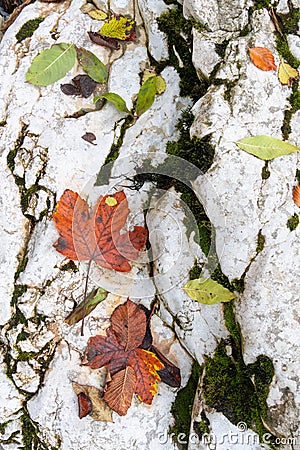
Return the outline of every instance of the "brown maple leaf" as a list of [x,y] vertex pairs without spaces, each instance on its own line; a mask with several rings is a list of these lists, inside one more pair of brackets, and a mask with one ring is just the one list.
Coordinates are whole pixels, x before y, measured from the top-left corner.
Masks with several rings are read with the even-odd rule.
[[112,379],[108,382],[104,397],[108,405],[120,415],[125,415],[131,403],[133,393],[136,393],[144,403],[151,404],[154,396],[157,391],[157,383],[161,379],[157,372],[165,366],[154,353],[139,347],[143,342],[146,333],[147,319],[144,310],[129,299],[124,303],[116,308],[111,317],[111,325],[108,329],[105,336],[94,336],[89,339],[83,362],[83,364],[95,369],[106,366]]
[[123,191],[110,195],[100,197],[92,213],[90,213],[89,208],[86,201],[81,198],[78,194],[70,190],[66,190],[61,197],[52,216],[60,236],[54,245],[57,251],[72,260],[83,260],[94,261],[99,265],[105,268],[113,269],[120,272],[127,272],[131,270],[129,261],[137,258],[139,252],[145,244],[147,239],[147,230],[143,227],[136,225],[132,231],[121,233],[122,228],[125,224],[129,211],[127,199]]

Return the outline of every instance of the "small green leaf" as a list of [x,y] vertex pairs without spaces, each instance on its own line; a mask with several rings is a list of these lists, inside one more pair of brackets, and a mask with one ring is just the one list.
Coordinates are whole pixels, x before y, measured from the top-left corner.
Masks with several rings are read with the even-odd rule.
[[108,73],[106,68],[104,64],[91,52],[83,48],[76,48],[78,60],[84,71],[95,81],[99,83],[105,83],[108,77]]
[[204,304],[213,304],[221,302],[228,302],[234,299],[235,295],[230,291],[215,281],[209,278],[200,278],[187,282],[183,288],[190,298]]
[[286,155],[295,152],[299,151],[299,148],[293,145],[278,139],[268,136],[260,135],[262,136],[255,136],[243,139],[235,143],[243,150],[263,160],[270,160],[280,156]]
[[156,92],[156,82],[157,76],[153,76],[149,78],[142,85],[139,91],[136,102],[135,109],[137,116],[140,116],[146,111],[150,108],[154,101],[155,96]]
[[46,86],[64,77],[69,70],[71,70],[75,63],[76,57],[76,52],[73,44],[59,43],[60,44],[55,44],[50,48],[43,51],[33,59],[32,63],[26,74],[26,80],[30,83],[39,86]]
[[93,311],[98,304],[107,298],[108,292],[101,287],[97,289],[99,290],[94,290],[87,296],[85,308],[84,307],[84,300],[66,317],[65,322],[71,325],[75,324],[81,320]]
[[123,112],[130,113],[130,112],[127,107],[126,104],[125,100],[118,94],[114,93],[106,93],[100,96],[95,96],[94,99],[94,103],[96,103],[99,99],[103,98],[113,103],[116,107],[118,109]]

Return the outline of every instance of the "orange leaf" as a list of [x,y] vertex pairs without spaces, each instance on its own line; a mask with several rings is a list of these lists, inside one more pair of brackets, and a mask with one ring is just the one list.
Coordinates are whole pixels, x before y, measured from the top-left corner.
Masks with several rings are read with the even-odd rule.
[[104,400],[107,402],[108,406],[122,416],[126,414],[128,409],[131,405],[132,397],[134,393],[136,385],[136,376],[135,372],[133,368],[128,365],[126,368],[116,373],[108,383],[104,395]]
[[274,56],[270,50],[266,48],[262,47],[254,47],[249,49],[250,58],[253,64],[260,69],[265,71],[276,70],[277,68],[274,61]]
[[139,397],[141,401],[147,404],[151,404],[154,396],[157,391],[157,383],[161,380],[158,374],[157,375],[157,370],[161,370],[164,366],[154,353],[138,348],[129,353],[128,364],[129,365],[134,368],[137,378],[137,382],[135,392]]
[[56,210],[53,215],[53,219],[60,236],[54,245],[57,251],[72,260],[93,260],[100,266],[122,272],[127,272],[132,270],[128,260],[133,260],[137,258],[139,250],[144,246],[147,239],[147,230],[143,227],[135,226],[133,231],[120,234],[121,230],[125,224],[129,212],[127,199],[124,192],[118,192],[114,194],[99,198],[92,214],[91,215],[87,203],[76,193],[67,189],[63,194],[57,205]]
[[300,185],[298,185],[294,188],[293,193],[293,199],[295,203],[299,208],[300,206]]

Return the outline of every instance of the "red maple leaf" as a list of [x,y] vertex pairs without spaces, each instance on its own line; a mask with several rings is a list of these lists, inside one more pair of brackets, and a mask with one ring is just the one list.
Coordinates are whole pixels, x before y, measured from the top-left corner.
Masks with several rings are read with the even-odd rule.
[[127,199],[123,191],[110,195],[100,197],[92,213],[90,213],[87,202],[76,193],[70,190],[66,190],[61,197],[52,216],[60,236],[54,245],[57,251],[72,260],[85,260],[94,261],[99,265],[103,267],[121,272],[127,272],[131,270],[129,262],[136,259],[139,252],[145,244],[147,239],[147,230],[143,227],[136,225],[132,231],[120,233],[125,224],[129,211]]
[[161,370],[164,366],[154,353],[138,347],[142,344],[146,333],[147,321],[145,312],[137,305],[128,299],[124,304],[117,307],[111,317],[111,325],[108,329],[105,336],[94,336],[89,339],[84,359],[83,364],[88,365],[93,369],[107,366],[112,379],[108,383],[105,391],[104,398],[108,405],[120,415],[125,415],[130,405],[133,393],[136,393],[142,401],[148,404],[152,403],[153,397],[157,390],[157,382],[161,380],[157,371]]

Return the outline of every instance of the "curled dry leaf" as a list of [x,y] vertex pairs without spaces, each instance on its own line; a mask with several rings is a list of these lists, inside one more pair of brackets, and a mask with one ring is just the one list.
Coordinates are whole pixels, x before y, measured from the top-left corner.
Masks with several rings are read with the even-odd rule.
[[300,207],[300,185],[298,185],[294,188],[293,193],[293,200],[298,207]]
[[95,387],[86,385],[81,385],[77,382],[73,382],[72,385],[74,390],[78,397],[79,417],[82,418],[89,415],[95,420],[112,422],[112,410],[108,407],[101,394],[100,390]]
[[103,46],[109,48],[113,50],[117,50],[120,49],[120,45],[117,39],[109,37],[99,34],[100,33],[90,31],[88,34],[92,42],[98,45]]
[[93,261],[102,267],[121,272],[129,272],[131,269],[129,262],[136,259],[140,251],[145,245],[147,238],[147,230],[143,227],[139,226],[135,226],[133,230],[121,234],[121,230],[125,224],[129,211],[127,199],[123,191],[110,195],[100,197],[92,213],[90,213],[87,202],[81,198],[78,194],[70,190],[66,190],[63,194],[58,203],[52,217],[60,236],[54,245],[57,251],[72,260],[84,260]]
[[90,143],[91,144],[96,145],[96,143],[94,142],[96,139],[96,137],[94,133],[90,132],[86,132],[83,136],[81,136],[82,139]]
[[250,58],[253,64],[260,69],[265,71],[276,70],[277,68],[275,64],[274,56],[270,50],[266,48],[262,47],[254,47],[249,49],[249,52]]

